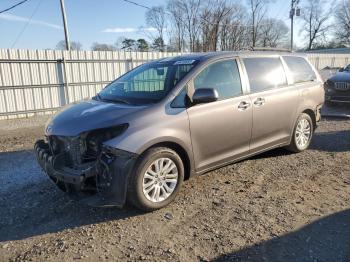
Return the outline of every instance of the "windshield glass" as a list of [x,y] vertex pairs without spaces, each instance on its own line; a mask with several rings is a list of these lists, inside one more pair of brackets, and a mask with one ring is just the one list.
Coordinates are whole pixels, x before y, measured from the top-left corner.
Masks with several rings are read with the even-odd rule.
[[350,72],[350,64],[347,66],[346,66],[344,70],[348,72]]
[[175,86],[195,65],[197,61],[195,60],[184,60],[178,61],[155,62],[142,65],[127,73],[118,79],[106,86],[98,95],[99,99],[112,102],[132,104],[149,104],[158,102],[166,96]]

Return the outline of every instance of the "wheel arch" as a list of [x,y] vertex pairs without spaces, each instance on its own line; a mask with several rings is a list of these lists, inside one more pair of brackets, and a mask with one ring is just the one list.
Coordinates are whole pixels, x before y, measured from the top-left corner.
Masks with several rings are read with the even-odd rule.
[[148,147],[141,152],[140,156],[144,155],[149,149],[159,147],[166,147],[175,151],[180,157],[183,163],[185,172],[184,176],[184,180],[188,180],[191,177],[192,173],[192,166],[193,166],[190,158],[186,150],[179,144],[175,142],[169,141],[165,141],[163,142],[159,142],[152,145]]
[[310,109],[305,109],[302,113],[308,114],[311,118],[313,123],[313,131],[315,131],[316,125],[316,115],[314,111]]

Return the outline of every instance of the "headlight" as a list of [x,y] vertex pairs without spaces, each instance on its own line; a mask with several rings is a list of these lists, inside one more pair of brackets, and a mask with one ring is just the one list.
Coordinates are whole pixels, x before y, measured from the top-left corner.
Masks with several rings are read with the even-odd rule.
[[326,86],[329,87],[334,87],[334,82],[330,81],[332,80],[327,80],[326,82]]
[[102,143],[120,135],[128,128],[128,124],[124,124],[120,125],[106,128],[98,129],[91,131],[86,134],[86,149],[89,155],[90,154],[97,155],[101,152],[102,144]]
[[327,94],[328,93],[333,92],[332,88],[334,87],[334,82],[333,82],[329,80],[327,80],[324,85],[324,88]]

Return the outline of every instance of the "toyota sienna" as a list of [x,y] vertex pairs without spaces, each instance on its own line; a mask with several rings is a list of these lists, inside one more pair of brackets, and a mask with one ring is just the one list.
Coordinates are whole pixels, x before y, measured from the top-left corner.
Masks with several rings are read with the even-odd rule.
[[275,148],[284,147],[293,152],[301,152],[309,147],[317,123],[320,119],[320,109],[324,102],[324,92],[323,83],[318,73],[304,56],[288,53],[254,52],[216,52],[213,53],[192,54],[157,60],[142,65],[128,72],[108,85],[92,99],[69,105],[50,119],[46,127],[44,140],[36,141],[35,148],[39,164],[49,177],[60,189],[77,196],[85,203],[95,206],[115,206],[122,207],[127,200],[140,209],[149,211],[161,208],[173,201],[184,180],[189,178]]

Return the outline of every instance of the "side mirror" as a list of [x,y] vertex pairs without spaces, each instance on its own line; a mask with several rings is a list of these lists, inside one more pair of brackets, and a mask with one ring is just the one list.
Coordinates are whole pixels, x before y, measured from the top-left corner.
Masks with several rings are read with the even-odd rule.
[[196,89],[193,95],[192,99],[194,104],[208,103],[217,101],[219,97],[217,90],[212,88],[199,88],[201,89]]
[[340,68],[339,71],[339,72],[343,72],[344,70],[344,68]]

